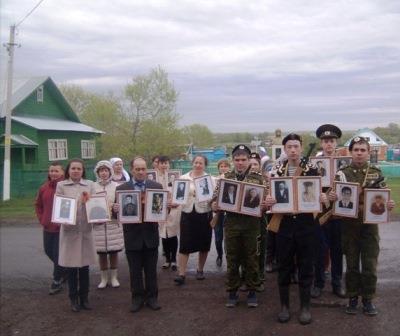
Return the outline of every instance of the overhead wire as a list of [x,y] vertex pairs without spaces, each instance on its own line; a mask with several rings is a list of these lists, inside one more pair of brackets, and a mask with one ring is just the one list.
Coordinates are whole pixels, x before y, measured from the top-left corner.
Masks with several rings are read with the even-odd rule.
[[44,0],[40,0],[32,9],[32,10],[27,13],[24,18],[15,25],[15,27],[17,27],[25,21],[34,11],[35,10],[36,10]]

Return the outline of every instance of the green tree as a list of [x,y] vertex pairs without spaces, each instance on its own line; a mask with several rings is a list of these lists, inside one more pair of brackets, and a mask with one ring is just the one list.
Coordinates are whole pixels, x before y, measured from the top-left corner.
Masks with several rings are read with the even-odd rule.
[[200,124],[194,124],[187,126],[183,127],[182,131],[183,131],[185,141],[187,144],[191,144],[195,146],[196,147],[209,147],[213,145],[214,143],[214,138],[213,134],[209,129],[207,126]]

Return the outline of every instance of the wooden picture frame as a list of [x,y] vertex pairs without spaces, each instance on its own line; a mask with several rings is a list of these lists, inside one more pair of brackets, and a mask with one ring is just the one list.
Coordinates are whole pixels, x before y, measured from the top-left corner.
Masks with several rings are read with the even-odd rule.
[[359,190],[360,186],[359,183],[342,182],[336,181],[334,184],[334,189],[336,193],[337,199],[333,205],[333,215],[342,216],[340,217],[356,218],[358,217],[359,199]]
[[390,199],[390,189],[373,189],[365,188],[364,191],[364,204],[363,223],[368,224],[382,224],[390,222],[390,212],[387,208],[387,203]]
[[182,205],[187,203],[189,195],[190,189],[190,180],[184,179],[175,179],[172,190],[172,202],[173,204]]
[[241,195],[239,211],[240,213],[256,217],[261,217],[262,215],[261,203],[265,197],[265,185],[254,184],[245,182],[241,182]]
[[321,176],[298,176],[295,178],[296,186],[295,184],[296,194],[296,211],[300,213],[317,213],[322,211],[322,206],[320,202],[320,196],[322,191],[321,180]]
[[241,182],[234,180],[221,178],[219,181],[219,190],[217,200],[217,206],[219,210],[227,211],[232,212],[239,212],[239,208],[241,199]]
[[147,169],[146,174],[147,175],[146,179],[156,181],[158,181],[158,171],[155,169]]
[[213,195],[213,184],[212,179],[210,175],[204,175],[193,179],[194,181],[196,201],[201,202],[209,201],[212,199]]
[[137,190],[116,190],[116,196],[117,202],[120,206],[119,205],[118,218],[118,222],[122,224],[131,224],[142,223],[142,212],[141,191]]
[[351,156],[340,156],[336,157],[333,157],[332,172],[334,176],[338,170],[342,168],[351,164],[352,158]]
[[160,189],[146,189],[145,198],[144,222],[159,222],[167,220],[168,211],[167,207],[168,203],[168,191]]
[[52,212],[51,222],[59,224],[72,225],[76,225],[77,200],[76,198],[57,194],[54,195]]
[[270,182],[271,187],[270,190],[270,195],[278,202],[271,207],[271,213],[292,213],[296,211],[295,199],[296,201],[294,177],[271,177]]
[[85,204],[88,222],[89,223],[104,223],[110,221],[110,210],[105,194],[101,195],[92,195],[89,199]]
[[332,170],[332,167],[333,163],[330,157],[318,156],[316,157],[312,157],[311,156],[310,161],[318,170],[319,175],[320,173],[321,179],[321,183],[322,187],[331,187],[333,182],[334,174]]

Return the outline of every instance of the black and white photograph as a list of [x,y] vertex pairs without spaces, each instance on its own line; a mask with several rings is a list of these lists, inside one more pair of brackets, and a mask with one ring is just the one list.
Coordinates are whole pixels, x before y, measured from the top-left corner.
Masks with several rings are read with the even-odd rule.
[[222,210],[233,212],[239,212],[241,186],[240,182],[228,179],[220,179],[219,183],[220,183],[218,196],[217,201],[217,207]]
[[186,204],[187,202],[190,189],[190,182],[189,180],[179,179],[175,179],[173,186],[172,193],[172,203],[175,204],[179,205]]
[[141,192],[137,190],[128,190],[126,191],[117,191],[117,202],[120,205],[118,215],[118,221],[125,224],[128,223],[142,223],[142,217],[141,210],[142,212],[141,201]]
[[321,189],[321,177],[317,177],[305,176],[304,177],[300,176],[301,177],[296,177],[296,188],[297,192],[296,194],[297,198],[296,203],[298,212],[321,212],[322,210],[320,201]]
[[195,190],[196,198],[198,202],[210,201],[212,199],[213,193],[213,183],[212,179],[210,175],[205,175],[194,179]]
[[262,211],[260,204],[264,198],[265,187],[261,185],[252,184],[248,183],[242,183],[242,195],[241,199],[239,212],[248,215],[257,217],[261,217]]
[[157,170],[153,169],[148,169],[147,172],[147,179],[150,180],[157,181],[158,174]]
[[282,145],[273,145],[272,148],[272,160],[275,161],[280,157],[283,152],[284,146]]
[[333,214],[339,216],[344,217],[355,218],[358,216],[359,190],[359,183],[339,182],[335,182],[334,188],[337,196],[337,199],[334,204],[333,209]]
[[289,213],[295,211],[295,204],[294,183],[292,177],[272,177],[271,180],[271,196],[274,197],[277,203],[272,206],[271,211],[273,213]]
[[379,224],[388,223],[390,219],[390,213],[387,208],[387,204],[390,199],[390,189],[364,189],[364,223],[369,224]]
[[88,219],[89,224],[90,223],[103,223],[109,221],[110,221],[110,211],[109,207],[107,203],[107,200],[105,195],[92,195],[85,205]]
[[333,179],[333,175],[331,167],[332,165],[332,161],[330,157],[326,157],[321,156],[317,157],[314,157],[310,158],[310,162],[316,167],[321,178],[322,187],[330,187],[332,184]]
[[76,219],[77,201],[75,198],[64,196],[59,195],[55,195],[54,198],[52,213],[52,222],[54,223],[72,225],[76,225]]
[[352,158],[351,156],[340,156],[338,157],[334,157],[333,160],[333,175],[340,169],[344,168],[349,165],[351,164]]
[[147,189],[145,197],[145,205],[144,222],[155,222],[166,221],[168,213],[167,209],[168,197],[168,191],[164,190],[156,189]]
[[175,180],[179,178],[182,174],[182,171],[180,170],[170,170],[167,172],[168,182],[168,187],[173,187],[174,183]]

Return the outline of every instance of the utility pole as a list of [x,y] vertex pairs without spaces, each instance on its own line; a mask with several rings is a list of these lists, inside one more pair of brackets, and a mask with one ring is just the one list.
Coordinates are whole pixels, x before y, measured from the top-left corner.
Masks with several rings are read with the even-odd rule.
[[10,25],[10,32],[9,43],[5,44],[9,55],[7,73],[7,90],[6,103],[5,126],[4,149],[4,161],[3,184],[3,201],[6,201],[10,199],[10,173],[11,151],[11,116],[12,104],[11,97],[12,99],[13,76],[13,63],[15,42],[15,25]]

